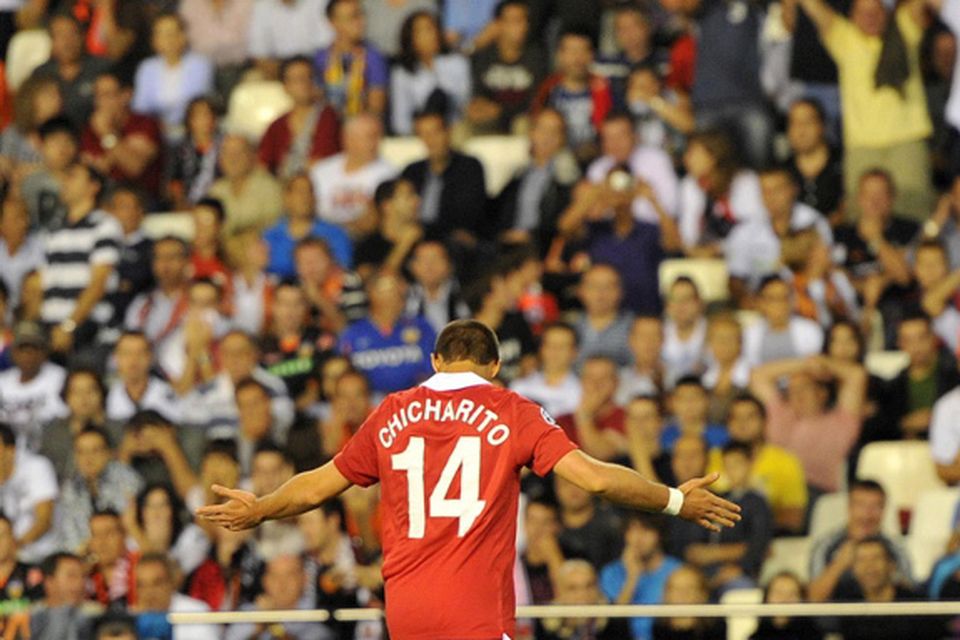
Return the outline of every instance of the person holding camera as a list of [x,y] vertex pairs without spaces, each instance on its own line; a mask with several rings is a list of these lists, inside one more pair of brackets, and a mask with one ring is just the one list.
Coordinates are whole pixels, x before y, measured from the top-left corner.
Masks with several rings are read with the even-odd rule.
[[[609,171],[605,181],[597,184],[583,183],[575,189],[573,202],[559,219],[558,229],[566,244],[564,251],[570,258],[569,262],[573,271],[582,271],[591,264],[609,264],[619,273],[623,286],[623,307],[637,314],[659,314],[661,310],[658,279],[658,269],[664,253],[680,248],[679,232],[675,220],[666,212],[650,184],[632,175],[628,165],[618,164]],[[633,211],[633,203],[636,198],[642,198],[649,202],[659,218],[659,224],[637,220]]]

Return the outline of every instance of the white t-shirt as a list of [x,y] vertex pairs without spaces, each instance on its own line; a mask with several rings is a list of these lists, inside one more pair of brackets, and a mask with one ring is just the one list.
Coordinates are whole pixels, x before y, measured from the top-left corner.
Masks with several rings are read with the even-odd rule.
[[950,391],[935,402],[932,412],[929,434],[931,453],[934,462],[941,465],[949,465],[954,462],[960,449],[960,386]]
[[248,39],[250,56],[254,58],[267,58],[282,59],[300,55],[312,56],[318,49],[326,48],[333,40],[334,34],[325,12],[328,0],[295,0],[291,3],[280,0],[258,0],[254,5]]
[[10,425],[18,436],[18,446],[26,446],[35,452],[39,447],[43,425],[54,419],[66,416],[68,411],[60,396],[66,374],[62,367],[48,362],[42,365],[38,374],[31,380],[25,383],[21,381],[20,370],[15,368],[0,373],[0,420]]
[[168,383],[158,378],[151,376],[148,381],[143,397],[139,403],[134,403],[120,380],[115,381],[109,389],[106,401],[106,414],[108,419],[124,423],[140,410],[155,410],[174,423],[179,423],[182,417],[182,413],[178,397]]
[[[218,625],[208,624],[193,624],[189,625],[175,625],[173,635],[173,640],[219,640],[221,636]],[[204,602],[179,593],[173,593],[169,611],[173,613],[205,613],[210,611],[210,607]]]
[[563,379],[559,385],[553,386],[548,384],[543,373],[538,371],[532,374],[513,381],[510,386],[511,390],[539,404],[554,417],[574,413],[580,403],[582,391],[580,382],[576,375],[571,372]]
[[[0,486],[0,505],[4,514],[12,524],[14,536],[19,538],[32,528],[35,522],[35,508],[38,504],[57,499],[59,494],[56,476],[52,463],[45,457],[23,450],[17,450],[13,475]],[[57,549],[57,538],[55,530],[52,526],[46,533],[34,542],[20,548],[18,557],[24,562],[37,563]]]
[[620,406],[626,406],[632,398],[639,396],[657,395],[661,392],[654,378],[649,375],[638,372],[633,366],[621,367],[618,388],[615,397],[615,403]]
[[664,323],[664,339],[661,354],[666,370],[666,385],[671,388],[677,380],[686,375],[698,375],[702,373],[704,361],[707,326],[706,320],[701,317],[688,340],[682,341],[679,336],[675,324],[670,319]]
[[[678,210],[678,224],[683,243],[687,246],[697,246],[702,236],[704,219],[707,205],[707,196],[692,176],[687,175],[680,183]],[[761,193],[758,176],[752,171],[744,170],[737,174],[732,182],[730,190],[730,207],[738,224],[763,219],[766,215]]]
[[383,159],[378,159],[353,172],[347,173],[345,169],[346,156],[341,153],[321,161],[314,165],[310,172],[310,176],[317,198],[317,216],[333,224],[343,224],[355,221],[362,215],[372,199],[378,185],[397,176],[397,170]]
[[[731,276],[747,280],[753,288],[758,284],[763,277],[777,272],[780,262],[781,242],[772,228],[768,214],[763,217],[736,225],[727,237],[724,246],[724,250],[728,271]],[[797,231],[812,227],[816,229],[825,243],[830,247],[833,243],[833,233],[826,218],[813,208],[803,203],[797,203],[793,209],[790,222],[790,231]]]
[[[628,162],[634,177],[642,179],[651,185],[661,206],[670,216],[675,216],[677,210],[679,182],[669,155],[661,149],[641,144],[633,152]],[[589,165],[586,176],[589,181],[596,184],[604,182],[609,172],[615,165],[614,159],[609,156],[602,156]],[[658,224],[659,218],[652,204],[645,198],[635,198],[632,207],[635,220]]]

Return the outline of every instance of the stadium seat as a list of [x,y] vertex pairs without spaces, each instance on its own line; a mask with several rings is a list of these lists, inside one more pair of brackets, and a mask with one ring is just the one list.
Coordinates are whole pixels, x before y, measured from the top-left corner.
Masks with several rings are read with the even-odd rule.
[[760,579],[761,583],[765,584],[775,575],[783,571],[789,571],[797,575],[802,581],[807,582],[809,570],[809,556],[812,540],[808,537],[778,537],[773,540],[768,551],[768,555],[762,567]]
[[483,164],[488,195],[495,196],[503,189],[513,176],[529,162],[529,140],[524,136],[480,136],[468,139],[463,148],[464,153],[474,156]]
[[928,443],[924,441],[898,441],[869,443],[861,452],[857,468],[857,477],[874,479],[884,486],[888,496],[888,502],[898,509],[912,509],[918,496],[924,491],[944,487],[943,483],[937,475],[935,465],[931,456]]
[[911,519],[909,535],[907,539],[907,546],[914,572],[914,579],[920,581],[926,580],[933,565],[944,553],[952,531],[954,516],[960,495],[956,489],[943,487],[924,491],[917,498]]
[[50,37],[45,29],[32,29],[24,31],[17,32],[9,42],[6,61],[6,78],[7,86],[11,92],[16,92],[19,87],[32,73],[35,69],[47,61],[50,57],[51,45]]
[[688,276],[696,283],[704,302],[716,302],[725,301],[729,298],[728,275],[725,261],[720,259],[693,259],[687,258],[666,260],[661,263],[659,273],[659,282],[661,293],[665,294],[676,278],[683,276]]
[[[811,517],[809,534],[811,539],[814,540],[846,524],[847,520],[847,512],[848,496],[846,492],[836,492],[821,496],[814,505]],[[883,519],[882,528],[883,533],[892,537],[900,537],[901,533],[897,508],[888,500]]]
[[188,212],[158,212],[151,213],[145,217],[142,227],[144,234],[153,239],[169,236],[174,236],[188,241],[192,240],[194,233],[194,224],[192,215]]
[[231,94],[226,122],[227,130],[255,140],[260,138],[272,121],[292,108],[292,101],[279,81],[251,81],[238,84]]
[[869,373],[878,377],[888,380],[892,379],[898,375],[909,363],[909,357],[905,352],[899,351],[875,351],[866,353],[865,366]]
[[380,144],[380,156],[399,170],[403,170],[410,163],[424,159],[426,156],[426,148],[420,139],[415,137],[389,137],[382,140]]
[[[758,622],[757,617],[728,617],[726,621],[727,627],[727,640],[747,640],[757,630]],[[763,589],[734,589],[723,594],[720,600],[720,604],[758,604],[763,602]]]

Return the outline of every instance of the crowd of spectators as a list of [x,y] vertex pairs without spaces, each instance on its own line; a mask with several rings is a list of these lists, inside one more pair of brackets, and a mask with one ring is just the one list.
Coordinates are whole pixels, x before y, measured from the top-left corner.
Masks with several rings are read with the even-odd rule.
[[[718,490],[743,508],[743,522],[718,534],[655,515],[620,512],[559,479],[524,476],[516,589],[520,604],[704,603],[738,588],[764,587],[768,603],[955,598],[960,591],[960,536],[929,576],[914,574],[902,541],[883,528],[885,486],[854,474],[862,447],[879,440],[929,440],[931,460],[944,483],[960,482],[960,88],[955,31],[960,28],[960,0],[154,0],[0,0],[0,57],[18,31],[45,29],[51,54],[14,92],[0,90],[0,596],[30,609],[31,637],[41,640],[272,638],[374,640],[385,633],[375,622],[170,627],[165,612],[376,607],[383,603],[377,490],[353,489],[312,513],[236,534],[192,517],[216,483],[268,494],[295,473],[327,462],[343,447],[383,395],[424,381],[435,335],[451,319],[474,317],[494,328],[502,344],[500,383],[538,402],[587,453],[672,485],[718,470]],[[520,639],[724,638],[722,620],[547,619],[520,622]],[[773,537],[806,535],[816,500],[846,490],[849,521],[812,542],[809,585],[786,572],[759,583]],[[942,629],[903,619],[816,621],[776,618],[762,621],[755,638],[937,638]],[[233,90],[251,81],[278,81],[292,105],[257,138],[228,126],[224,113]],[[490,166],[462,151],[464,141],[487,134],[527,139],[529,160],[497,193],[488,193]],[[696,279],[683,275],[661,285],[660,265],[669,258],[725,262],[729,296],[709,302]],[[387,136],[416,136],[426,157],[399,168],[380,155]],[[867,373],[867,352],[902,350],[909,364],[889,381]],[[151,233],[149,223],[173,211],[189,214],[189,229],[168,236]]]

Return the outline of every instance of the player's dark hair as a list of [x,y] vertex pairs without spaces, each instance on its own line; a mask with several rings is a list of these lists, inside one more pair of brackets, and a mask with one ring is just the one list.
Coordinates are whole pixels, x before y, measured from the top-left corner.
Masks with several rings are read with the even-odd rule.
[[436,341],[434,353],[448,362],[467,360],[484,365],[498,362],[500,358],[499,342],[494,331],[484,324],[475,320],[457,320],[448,324],[441,332]]

